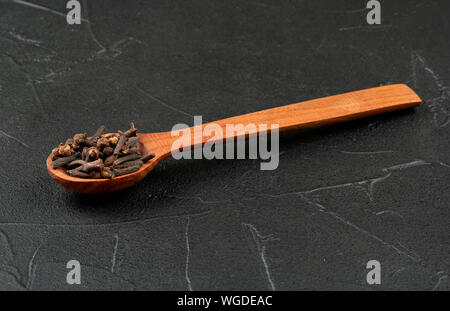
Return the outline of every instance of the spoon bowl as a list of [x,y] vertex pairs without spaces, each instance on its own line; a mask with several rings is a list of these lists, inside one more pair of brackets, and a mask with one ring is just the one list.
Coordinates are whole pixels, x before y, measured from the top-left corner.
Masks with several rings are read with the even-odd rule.
[[[219,139],[223,141],[244,137],[259,133],[259,126],[247,131],[236,131],[229,133],[226,125],[242,124],[244,127],[251,124],[266,124],[268,129],[273,124],[277,125],[280,131],[288,131],[342,122],[412,107],[419,105],[421,101],[420,97],[405,84],[395,84],[341,94],[274,108],[212,122],[220,127],[225,135]],[[170,132],[161,132],[159,133],[137,134],[140,141],[140,154],[145,155],[151,153],[156,154],[154,158],[143,164],[141,168],[135,172],[110,179],[87,179],[72,177],[65,173],[62,168],[53,169],[51,154],[47,159],[47,168],[50,176],[63,186],[72,191],[89,194],[95,194],[111,192],[127,188],[135,184],[145,177],[156,165],[179,149],[173,147],[173,143],[179,138]],[[206,142],[212,142],[212,136],[203,135],[203,128],[212,123],[207,123],[188,128],[191,134],[191,142],[189,147],[193,148],[201,146]]]
[[171,136],[170,133],[137,134],[140,140],[139,147],[140,153],[144,156],[152,152],[155,156],[140,167],[140,169],[132,173],[109,179],[87,179],[74,177],[67,175],[63,168],[58,168],[54,169],[52,166],[52,155],[48,156],[46,163],[49,174],[55,181],[66,188],[75,192],[90,194],[98,194],[111,192],[131,187],[142,179],[160,162],[165,158],[170,155],[169,145],[164,143],[163,136],[170,140]]

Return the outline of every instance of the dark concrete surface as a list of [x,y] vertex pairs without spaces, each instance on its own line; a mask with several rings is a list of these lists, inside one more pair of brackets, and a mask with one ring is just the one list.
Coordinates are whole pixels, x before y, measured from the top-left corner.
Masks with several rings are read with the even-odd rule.
[[[382,25],[367,25],[365,1],[334,1],[214,0],[90,1],[82,2],[82,17],[90,22],[68,26],[65,17],[65,1],[33,1],[55,11],[50,11],[2,0],[0,6],[0,289],[66,290],[77,289],[174,290],[449,290],[450,249],[449,170],[450,30],[448,1],[382,1]],[[87,196],[69,192],[56,184],[47,174],[44,162],[52,147],[78,131],[92,132],[102,123],[112,130],[125,129],[132,120],[142,132],[167,131],[177,122],[193,123],[193,114],[210,121],[305,100],[390,83],[408,83],[425,101],[416,109],[324,128],[281,135],[279,168],[273,171],[259,171],[260,160],[167,160],[159,166],[143,181],[129,190],[102,196]],[[82,264],[82,285],[66,284],[67,262],[74,258]],[[366,284],[366,262],[375,259],[381,263],[381,285]]]

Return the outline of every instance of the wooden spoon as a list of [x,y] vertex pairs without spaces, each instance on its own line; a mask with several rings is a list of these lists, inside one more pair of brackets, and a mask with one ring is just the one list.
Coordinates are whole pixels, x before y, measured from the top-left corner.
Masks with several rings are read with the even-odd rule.
[[[270,130],[270,124],[279,124],[279,132],[288,131],[336,123],[412,107],[421,104],[421,100],[417,94],[407,86],[403,84],[395,84],[351,92],[307,101],[225,119],[213,122],[221,127],[225,136],[226,132],[225,128],[226,124],[256,124],[258,129],[260,124],[266,124]],[[47,160],[47,168],[50,176],[60,184],[69,189],[77,192],[94,194],[110,192],[126,188],[135,184],[145,177],[157,164],[177,150],[173,150],[172,144],[179,136],[171,136],[171,132],[161,132],[157,133],[138,134],[140,141],[140,149],[142,154],[154,153],[155,157],[146,163],[137,172],[109,179],[85,179],[72,177],[66,174],[61,168],[53,169],[51,165],[52,160],[50,155]],[[192,147],[205,143],[210,137],[199,137],[194,143],[194,127],[191,127]],[[244,136],[235,132],[231,137],[224,137],[224,139]],[[200,126],[205,127],[208,123]]]

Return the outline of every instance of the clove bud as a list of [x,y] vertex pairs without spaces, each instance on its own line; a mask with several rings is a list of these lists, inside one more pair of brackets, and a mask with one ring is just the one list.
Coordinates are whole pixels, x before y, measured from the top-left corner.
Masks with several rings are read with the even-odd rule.
[[111,147],[115,147],[118,143],[119,139],[117,136],[113,136],[108,138],[109,144]]
[[73,138],[74,143],[78,145],[82,145],[84,141],[85,141],[87,137],[86,133],[78,133],[80,134],[75,134]]
[[96,147],[91,147],[86,150],[87,155],[88,159],[94,160],[99,158],[99,153],[100,155],[99,149]]
[[106,128],[106,126],[105,125],[101,125],[97,130],[93,136],[92,137],[96,138],[101,136],[104,132]]
[[103,150],[103,156],[106,157],[107,157],[113,154],[114,150],[112,147],[105,147]]
[[86,163],[86,162],[80,159],[72,161],[66,165],[68,166],[66,167],[71,168],[75,168],[80,166]]
[[134,166],[138,166],[141,167],[143,163],[141,160],[135,160],[133,161],[128,161],[119,165],[113,165],[113,168],[120,169]]
[[129,167],[120,169],[113,169],[114,176],[120,176],[132,173],[138,170],[139,170],[140,166],[133,166]]
[[124,133],[125,136],[127,137],[131,137],[136,135],[137,131],[133,122],[131,122],[131,128]]
[[127,138],[124,134],[121,134],[121,135],[116,146],[114,150],[114,155],[118,155],[120,152]]
[[141,157],[140,161],[141,160],[144,164],[145,163],[151,159],[153,159],[155,156],[155,154],[148,154],[145,156]]
[[117,158],[117,155],[112,155],[108,157],[107,157],[104,162],[104,165],[107,166],[111,166]]
[[68,170],[67,173],[69,176],[81,178],[89,178],[90,176],[89,174],[76,169],[72,169],[74,170]]
[[101,159],[97,159],[97,160],[92,162],[88,162],[80,166],[78,169],[82,171],[87,172],[94,170],[100,170],[103,166],[103,160]]
[[105,147],[109,146],[109,140],[106,138],[98,138],[96,143],[96,147],[99,149],[105,148]]
[[81,154],[77,153],[70,156],[59,158],[53,161],[52,162],[52,167],[55,169],[63,166],[75,160],[79,157],[79,155]]
[[113,166],[117,166],[125,162],[139,159],[140,157],[140,155],[134,154],[126,156],[125,156],[118,159],[113,162]]
[[109,167],[103,167],[101,171],[101,176],[104,178],[112,178],[113,176],[113,172],[111,168]]

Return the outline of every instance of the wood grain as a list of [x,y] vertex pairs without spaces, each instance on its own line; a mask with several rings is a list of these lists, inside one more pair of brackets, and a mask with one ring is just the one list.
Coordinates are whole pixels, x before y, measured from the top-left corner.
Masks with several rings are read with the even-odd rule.
[[[407,86],[403,84],[396,84],[362,90],[311,100],[224,119],[190,128],[192,140],[191,147],[196,147],[211,139],[211,136],[205,136],[201,134],[205,127],[213,123],[219,126],[225,135],[221,140],[237,138],[259,133],[259,125],[266,124],[270,128],[270,124],[277,124],[280,132],[320,126],[342,122],[412,107],[419,105],[422,101],[417,94]],[[58,183],[71,190],[83,193],[101,193],[110,192],[130,187],[139,181],[162,160],[178,150],[174,150],[172,146],[177,137],[170,132],[139,134],[141,144],[141,149],[144,154],[150,152],[155,154],[155,158],[143,165],[137,172],[111,179],[84,179],[72,177],[65,174],[62,169],[52,169],[50,156],[47,160],[47,166],[49,173]],[[252,124],[257,126],[247,131],[227,133],[227,124],[241,124],[245,127]]]

